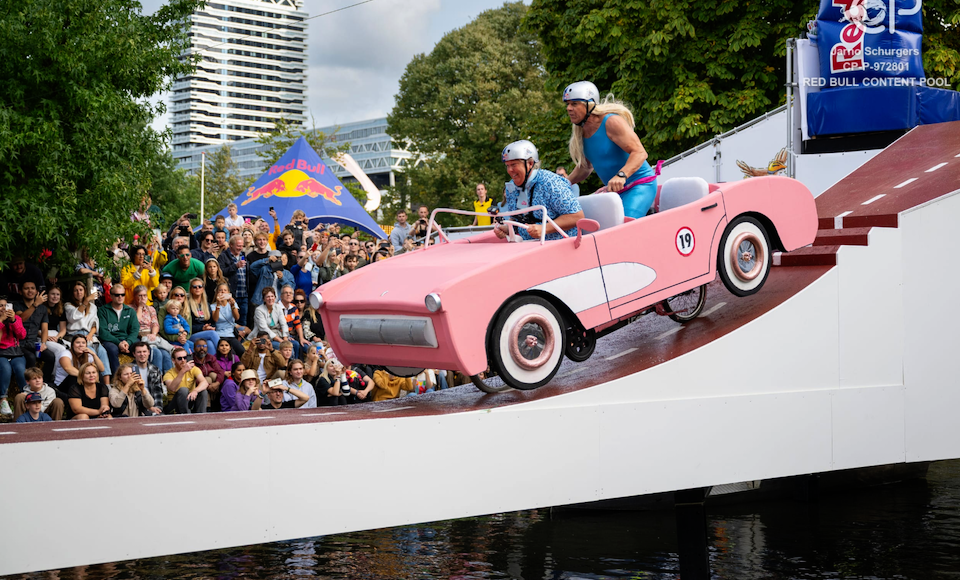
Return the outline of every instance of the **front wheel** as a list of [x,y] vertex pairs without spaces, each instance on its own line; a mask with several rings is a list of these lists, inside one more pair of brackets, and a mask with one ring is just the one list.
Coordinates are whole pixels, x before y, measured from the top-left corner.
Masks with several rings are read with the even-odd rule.
[[506,384],[518,390],[532,390],[544,385],[552,379],[560,368],[565,342],[564,324],[557,310],[546,300],[538,296],[526,295],[511,300],[500,313],[494,326],[490,344],[493,366],[499,369],[501,377]]
[[668,316],[673,320],[680,323],[684,323],[694,319],[701,313],[704,307],[707,293],[707,285],[704,284],[696,288],[687,291],[664,300],[663,305],[663,310],[670,315]]
[[727,229],[721,242],[718,259],[718,269],[721,279],[728,290],[736,296],[745,297],[758,292],[765,282],[770,270],[771,258],[769,239],[764,227],[755,218],[742,216],[733,221]]

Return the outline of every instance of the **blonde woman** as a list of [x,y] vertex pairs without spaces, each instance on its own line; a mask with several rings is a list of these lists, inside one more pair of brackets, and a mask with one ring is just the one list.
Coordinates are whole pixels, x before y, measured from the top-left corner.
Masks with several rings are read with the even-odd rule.
[[219,339],[215,326],[215,321],[212,316],[210,304],[206,295],[204,281],[200,278],[194,278],[189,282],[188,293],[184,305],[184,311],[182,315],[190,321],[192,333],[190,337],[191,342],[203,337],[208,344],[215,345]]
[[577,167],[569,174],[569,182],[574,185],[582,181],[595,171],[605,185],[605,190],[621,194],[626,217],[640,218],[646,215],[653,203],[657,190],[656,173],[647,162],[648,155],[634,130],[634,118],[629,109],[610,95],[602,102],[597,87],[590,81],[580,81],[567,86],[563,93],[563,101],[573,126],[569,146],[570,155]]
[[113,417],[135,417],[143,415],[156,415],[162,413],[161,409],[155,406],[155,402],[148,389],[145,388],[143,380],[138,372],[134,371],[134,364],[128,363],[120,366],[115,375],[115,379],[109,390],[108,396],[112,411]]
[[99,374],[97,366],[92,363],[83,363],[78,370],[78,382],[71,387],[67,393],[67,401],[74,420],[84,420],[100,418],[112,418],[109,400],[109,392],[107,386],[99,382]]

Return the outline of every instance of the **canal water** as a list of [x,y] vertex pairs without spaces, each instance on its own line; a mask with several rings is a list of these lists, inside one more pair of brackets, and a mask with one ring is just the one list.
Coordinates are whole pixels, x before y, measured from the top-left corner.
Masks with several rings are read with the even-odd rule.
[[[547,509],[521,512],[159,558],[139,560],[26,575],[21,578],[108,579],[215,578],[323,578],[353,580],[444,579],[678,579],[679,570],[673,513],[553,513]],[[821,497],[817,502],[777,501],[707,509],[711,565],[714,579],[960,579],[960,461],[932,463],[927,479]],[[397,490],[398,502],[407,493],[431,493],[428,485],[418,490]],[[50,546],[37,546],[41,550],[55,549],[56,541]]]

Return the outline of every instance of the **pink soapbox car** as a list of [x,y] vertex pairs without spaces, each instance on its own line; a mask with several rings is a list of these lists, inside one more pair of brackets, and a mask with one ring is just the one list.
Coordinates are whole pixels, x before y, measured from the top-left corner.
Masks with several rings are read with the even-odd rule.
[[[577,235],[551,241],[520,241],[519,235],[500,240],[490,231],[451,241],[433,219],[439,211],[476,215],[456,210],[434,210],[429,227],[439,230],[436,244],[373,264],[321,286],[309,298],[322,317],[332,349],[343,362],[378,365],[399,376],[410,376],[425,368],[462,370],[485,393],[508,388],[490,386],[477,376],[492,368],[507,386],[519,389],[536,389],[553,379],[564,357],[583,362],[593,353],[597,338],[629,323],[654,307],[681,322],[695,318],[703,309],[707,285],[718,273],[729,292],[744,297],[759,291],[768,276],[774,250],[790,251],[812,243],[817,230],[817,215],[813,196],[803,184],[788,177],[771,176],[713,185],[699,178],[674,178],[662,183],[655,213],[638,220],[625,217],[618,194],[596,194],[579,198],[585,217],[577,223]],[[538,208],[500,214],[499,219],[511,228],[525,228],[521,215]]]

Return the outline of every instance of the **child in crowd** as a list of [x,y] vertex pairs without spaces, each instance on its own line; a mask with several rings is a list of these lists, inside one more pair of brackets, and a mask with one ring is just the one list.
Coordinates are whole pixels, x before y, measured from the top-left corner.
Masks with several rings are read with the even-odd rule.
[[242,228],[244,224],[244,219],[238,216],[238,207],[234,202],[228,205],[228,210],[229,216],[225,220],[225,224],[227,228],[235,227]]
[[42,400],[41,394],[30,392],[25,398],[27,410],[16,419],[16,423],[43,422],[52,421],[51,417],[42,411],[41,412]]
[[62,420],[64,411],[64,404],[62,399],[57,398],[56,391],[43,381],[43,372],[39,368],[34,367],[24,370],[24,376],[28,385],[25,391],[17,395],[14,401],[14,414],[18,418],[28,410],[27,402],[32,393],[39,397],[40,404],[39,411],[51,418],[46,420]]
[[181,303],[175,300],[170,300],[166,305],[166,314],[164,318],[164,332],[169,335],[176,335],[177,339],[172,342],[184,348],[188,354],[193,354],[193,342],[188,339],[190,326],[186,319],[180,314],[182,306]]

